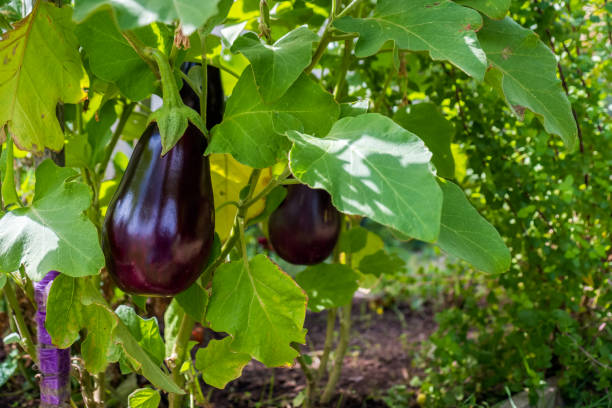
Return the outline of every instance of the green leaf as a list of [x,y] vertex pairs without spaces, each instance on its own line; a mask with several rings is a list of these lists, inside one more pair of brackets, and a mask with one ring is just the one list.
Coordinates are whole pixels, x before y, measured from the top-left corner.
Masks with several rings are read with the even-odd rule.
[[340,103],[341,111],[340,116],[341,118],[349,116],[358,116],[367,113],[369,106],[369,100],[359,100],[354,102],[348,103]]
[[397,229],[409,235],[425,241],[435,241],[439,233],[442,202],[442,194],[429,167],[430,153],[421,140],[386,117],[379,114],[366,114],[354,117],[340,119],[325,138],[314,137],[294,131],[289,132],[288,136],[295,143],[290,153],[290,164],[293,174],[301,181],[313,188],[323,188],[331,194],[334,206],[341,212],[366,216],[380,223]]
[[151,95],[155,89],[155,76],[149,65],[145,63],[122,35],[117,27],[110,10],[104,9],[97,12],[77,26],[76,32],[84,49],[88,55],[90,68],[95,75],[103,80],[115,83],[123,95],[132,100],[141,100]]
[[189,0],[174,0],[170,2],[160,1],[136,0],[128,2],[121,0],[81,0],[76,3],[74,17],[78,21],[82,20],[100,7],[108,8],[109,5],[114,9],[119,26],[124,30],[131,29],[158,21],[170,24],[177,20],[181,20],[183,33],[188,35],[204,24],[208,19],[217,13],[217,5],[220,0],[208,0],[204,2]]
[[446,252],[465,260],[477,268],[488,273],[503,273],[510,267],[511,256],[509,251],[496,229],[483,218],[472,206],[461,189],[454,183],[441,181],[440,185],[444,194],[444,199],[440,235],[437,244]]
[[364,248],[366,245],[368,235],[370,232],[366,229],[360,226],[356,226],[346,231],[343,231],[339,239],[338,245],[338,249],[342,252],[350,253],[354,253]]
[[128,408],[158,408],[161,401],[161,397],[158,391],[150,388],[140,388],[142,389],[137,389],[128,396]]
[[308,296],[308,308],[316,312],[320,312],[326,309],[347,305],[351,302],[354,293],[358,288],[357,281],[359,277],[350,267],[340,264],[322,264],[307,267],[306,269],[297,274],[295,278],[297,282],[306,292]]
[[82,353],[87,371],[96,372],[102,372],[110,361],[116,361],[114,353],[117,349],[113,344],[119,344],[123,353],[134,369],[144,376],[155,386],[169,392],[182,393],[184,392],[169,378],[139,345],[132,335],[129,330],[109,307],[97,288],[89,278],[72,278],[61,273],[53,282],[49,294],[47,304],[47,315],[45,325],[55,345],[61,348],[67,348],[78,339],[80,330],[87,329],[87,336],[81,346]]
[[286,154],[290,145],[285,137],[280,134],[290,129],[302,129],[308,133],[321,136],[327,133],[339,115],[339,107],[330,94],[322,89],[321,86],[305,75],[300,76],[280,99],[272,103],[265,103],[258,92],[252,69],[248,68],[244,71],[227,102],[223,122],[212,129],[212,143],[208,146],[207,153],[231,153],[234,158],[243,164],[256,168],[269,167]]
[[482,25],[482,18],[478,12],[458,5],[448,0],[414,0],[407,2],[392,0],[378,0],[374,15],[369,18],[359,19],[347,16],[339,19],[334,23],[335,27],[345,32],[356,32],[360,35],[355,52],[359,58],[375,54],[387,40],[394,40],[399,48],[414,51],[429,51],[433,60],[447,60],[477,79],[483,80],[486,68],[486,57],[478,42],[476,32]]
[[379,277],[383,274],[392,275],[403,269],[406,263],[396,254],[388,253],[385,250],[381,249],[374,253],[366,255],[361,259],[358,265],[358,269],[361,273],[373,275]]
[[234,0],[218,0],[217,13],[208,19],[199,32],[199,33],[204,34],[210,34],[215,26],[222,24],[225,20],[233,4]]
[[238,378],[242,375],[242,370],[251,359],[251,357],[248,353],[233,352],[230,347],[232,341],[232,337],[227,337],[221,340],[211,340],[206,347],[197,351],[195,359],[195,367],[202,372],[202,378],[207,384],[220,389],[224,389],[228,382]]
[[186,290],[182,292],[175,297],[176,300],[182,308],[191,318],[197,322],[203,323],[209,299],[208,292],[203,289],[197,281]]
[[97,274],[104,264],[104,258],[99,244],[97,230],[91,222],[82,212],[90,207],[91,195],[90,189],[84,184],[68,180],[76,175],[76,171],[66,168],[59,168],[50,160],[45,160],[36,170],[36,183],[34,200],[31,207],[16,209],[5,214],[0,220],[0,272],[13,272],[23,265],[28,276],[33,280],[38,281],[51,270],[57,270],[71,276],[81,276]]
[[478,36],[489,60],[490,65],[503,74],[501,83],[507,102],[520,117],[525,107],[541,117],[547,132],[560,136],[569,149],[573,149],[577,136],[577,127],[571,111],[571,106],[562,88],[556,73],[556,60],[554,55],[548,47],[540,41],[537,35],[530,30],[523,28],[508,17],[500,21],[486,19],[483,28],[479,31]]
[[128,329],[134,338],[143,349],[148,353],[151,358],[157,365],[161,365],[165,356],[165,346],[160,334],[158,323],[156,318],[152,317],[148,319],[144,319],[137,314],[132,307],[124,305],[120,305],[115,311],[118,317]]
[[400,109],[393,117],[394,121],[404,128],[418,135],[421,140],[423,140],[432,153],[432,161],[435,166],[439,176],[447,178],[454,178],[455,170],[455,165],[451,150],[451,139],[455,132],[453,125],[441,114],[434,104],[428,103],[419,103],[421,104],[411,105],[409,114],[405,109]]
[[115,336],[117,343],[121,345],[125,354],[134,369],[149,380],[154,386],[173,393],[184,394],[183,390],[171,380],[171,378],[160,370],[159,366],[154,363],[147,354],[138,344],[123,323],[119,322],[115,330]]
[[280,98],[298,78],[304,69],[310,64],[312,55],[312,42],[317,41],[318,37],[306,27],[299,27],[282,37],[272,45],[268,45],[261,42],[257,35],[248,33],[238,38],[232,46],[232,52],[241,52],[251,63],[258,90],[266,103]]
[[3,34],[0,44],[0,59],[2,66],[0,73],[0,129],[8,123],[10,133],[19,149],[39,151],[46,147],[59,151],[64,143],[63,133],[56,117],[56,106],[59,101],[67,103],[76,103],[85,97],[80,81],[83,76],[83,70],[73,23],[71,18],[72,10],[69,6],[59,9],[49,2],[36,2],[31,14],[16,24],[14,29]]
[[510,6],[511,0],[453,0],[457,3],[469,7],[473,8],[494,19],[503,19],[507,14]]
[[213,279],[212,294],[208,308],[207,317],[213,330],[230,334],[234,339],[231,345],[232,350],[249,354],[266,365],[271,366],[289,365],[299,353],[289,345],[293,342],[303,344],[305,340],[305,331],[303,327],[306,309],[306,295],[293,280],[266,257],[260,254],[251,259],[247,266],[242,260],[224,264],[217,269]]
[[1,363],[0,361],[0,387],[2,387],[13,375],[15,373],[18,366],[19,353],[19,349],[13,349],[8,356],[7,355]]
[[87,370],[93,373],[104,371],[108,363],[107,355],[112,345],[112,333],[117,323],[117,319],[88,279],[84,278],[78,279],[61,274],[54,280],[50,290],[47,303],[47,313],[45,325],[55,345],[59,348],[67,348],[79,338],[79,331],[87,328],[87,336],[81,345],[81,351]]

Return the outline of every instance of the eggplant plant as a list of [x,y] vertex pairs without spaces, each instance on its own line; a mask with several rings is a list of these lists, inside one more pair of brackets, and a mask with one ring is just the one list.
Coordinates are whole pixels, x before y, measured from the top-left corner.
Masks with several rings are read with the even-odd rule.
[[[334,397],[350,335],[352,297],[360,285],[404,268],[403,263],[386,250],[371,244],[377,235],[360,225],[367,218],[402,238],[425,241],[489,274],[507,271],[511,253],[493,225],[480,216],[458,184],[450,136],[428,130],[448,125],[448,109],[431,105],[424,125],[416,119],[428,94],[411,91],[421,65],[447,67],[476,82],[488,81],[515,112],[533,111],[545,130],[573,150],[576,140],[576,126],[569,103],[556,74],[556,58],[534,33],[507,16],[509,6],[470,1],[322,0],[286,2],[236,0],[182,1],[182,6],[136,0],[134,8],[115,2],[34,2],[32,9],[8,11],[0,43],[0,140],[4,142],[1,162],[2,206],[0,213],[0,281],[17,326],[23,350],[42,372],[41,399],[48,406],[144,406],[207,404],[200,382],[222,389],[253,359],[271,367],[301,364],[306,379],[303,406],[328,405]],[[307,310],[328,313],[328,337],[317,370],[307,357],[304,322]],[[263,253],[253,254],[247,244],[247,229],[266,230],[276,255],[294,264],[306,265],[293,278]],[[112,389],[118,371],[141,374],[149,383],[120,401]],[[191,333],[195,323],[227,337],[213,339],[192,354]],[[156,319],[147,319],[151,297],[172,297],[164,316],[163,331]],[[60,360],[62,385],[46,386],[47,365]],[[63,151],[65,166],[48,159],[34,167],[28,158]],[[17,297],[38,308],[36,327],[29,322]],[[334,349],[335,320],[340,319],[340,332]],[[388,103],[398,93],[404,102],[393,106]],[[68,390],[65,380],[69,374],[77,379]]]

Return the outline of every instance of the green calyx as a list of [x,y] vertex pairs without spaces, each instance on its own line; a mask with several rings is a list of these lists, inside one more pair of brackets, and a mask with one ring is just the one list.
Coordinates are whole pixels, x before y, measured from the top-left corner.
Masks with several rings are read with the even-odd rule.
[[156,121],[160,132],[162,145],[162,155],[165,155],[180,139],[187,128],[189,122],[196,126],[204,135],[207,131],[204,122],[197,112],[183,103],[171,68],[167,58],[159,49],[149,48],[144,51],[149,56],[155,60],[160,72],[161,78],[163,98],[163,104],[161,108],[151,114],[149,118],[148,123]]

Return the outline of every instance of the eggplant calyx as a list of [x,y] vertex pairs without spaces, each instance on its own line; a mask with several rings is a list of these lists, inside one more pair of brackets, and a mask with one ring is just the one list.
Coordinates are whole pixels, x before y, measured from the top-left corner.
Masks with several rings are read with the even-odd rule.
[[182,100],[171,68],[167,58],[160,50],[152,48],[146,48],[145,53],[156,61],[160,72],[162,87],[163,106],[149,116],[148,124],[156,120],[160,132],[162,145],[162,156],[175,146],[185,132],[189,121],[198,128],[202,133],[206,135],[207,131],[203,121],[198,112],[185,105]]

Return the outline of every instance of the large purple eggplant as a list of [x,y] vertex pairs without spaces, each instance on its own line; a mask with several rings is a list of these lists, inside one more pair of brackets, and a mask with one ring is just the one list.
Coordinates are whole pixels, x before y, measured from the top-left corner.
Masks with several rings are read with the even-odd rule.
[[330,195],[324,190],[312,189],[305,185],[295,184],[288,186],[288,194],[284,201],[269,217],[269,235],[270,243],[279,256],[290,263],[304,265],[311,265],[319,263],[326,259],[334,249],[339,235],[341,222],[341,215],[332,204]]
[[[132,294],[166,296],[174,295],[188,288],[200,275],[208,259],[214,238],[214,204],[209,161],[204,155],[206,141],[201,132],[190,123],[183,137],[165,156],[161,157],[162,148],[160,134],[155,124],[150,125],[137,143],[119,187],[108,208],[103,228],[103,247],[108,271],[122,290]],[[207,108],[207,125],[211,127],[222,118],[223,99],[219,73],[209,70],[209,93]],[[181,92],[185,104],[198,110],[198,99],[185,83]]]

